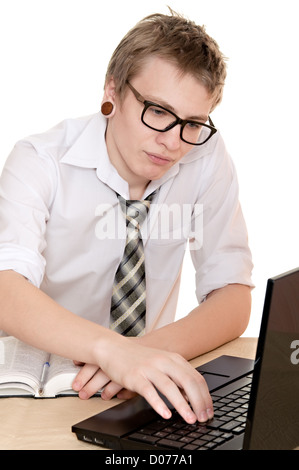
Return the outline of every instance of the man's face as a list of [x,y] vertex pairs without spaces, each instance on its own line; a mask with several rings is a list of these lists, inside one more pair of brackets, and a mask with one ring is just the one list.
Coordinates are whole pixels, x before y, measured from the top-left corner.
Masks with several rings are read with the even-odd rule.
[[[119,173],[130,185],[141,186],[145,188],[149,181],[159,179],[189,151],[194,147],[184,142],[180,138],[181,125],[178,125],[166,132],[158,132],[149,128],[142,123],[141,116],[144,105],[136,99],[132,91],[128,88],[122,103],[115,97],[115,113],[109,119],[106,137],[108,151],[111,162],[115,166]],[[213,102],[205,87],[190,75],[181,75],[175,66],[163,59],[153,57],[148,60],[140,73],[132,79],[131,83],[144,99],[160,105],[172,111],[181,118],[206,122]]]

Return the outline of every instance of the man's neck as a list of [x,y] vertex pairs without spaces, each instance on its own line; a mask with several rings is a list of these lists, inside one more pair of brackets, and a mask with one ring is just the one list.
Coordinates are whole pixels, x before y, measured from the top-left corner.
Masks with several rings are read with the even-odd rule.
[[138,186],[134,187],[136,186],[129,185],[129,189],[130,197],[131,200],[141,200],[145,191],[147,184],[144,186],[145,185]]
[[142,199],[142,197],[150,181],[143,177],[138,177],[136,174],[132,173],[131,169],[127,166],[125,162],[119,155],[117,149],[115,149],[114,142],[109,139],[108,128],[107,130],[106,137],[106,141],[108,153],[110,161],[117,171],[121,178],[127,182],[129,187],[130,200],[138,200]]

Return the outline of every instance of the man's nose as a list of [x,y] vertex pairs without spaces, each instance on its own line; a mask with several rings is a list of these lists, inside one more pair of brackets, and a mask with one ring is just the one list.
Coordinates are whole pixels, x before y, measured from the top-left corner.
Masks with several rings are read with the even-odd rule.
[[182,142],[180,136],[181,128],[182,127],[178,124],[171,129],[165,132],[160,132],[157,138],[158,143],[162,143],[163,144],[170,150],[177,150],[180,146]]

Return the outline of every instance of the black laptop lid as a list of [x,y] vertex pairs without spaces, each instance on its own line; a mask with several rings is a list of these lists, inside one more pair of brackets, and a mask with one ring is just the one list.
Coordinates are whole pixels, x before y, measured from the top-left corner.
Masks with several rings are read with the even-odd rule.
[[299,445],[299,267],[297,269],[268,280],[264,309],[257,350],[255,372],[252,385],[252,391],[248,414],[248,420],[244,443],[244,449],[292,449]]

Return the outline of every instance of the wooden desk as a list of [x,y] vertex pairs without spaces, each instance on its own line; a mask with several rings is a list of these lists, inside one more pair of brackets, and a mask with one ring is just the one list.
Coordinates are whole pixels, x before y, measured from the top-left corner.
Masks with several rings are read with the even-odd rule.
[[[61,398],[54,399],[37,400],[30,398],[6,398],[0,399],[0,450],[100,450],[99,447],[79,441],[76,436],[71,430],[72,425],[121,402],[117,399],[106,402],[97,397],[84,401],[74,397]],[[239,338],[211,352],[190,361],[196,367],[221,355],[225,354],[254,359],[257,342],[256,338]]]

